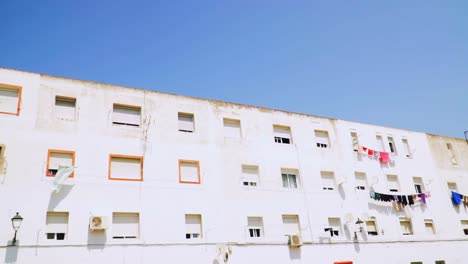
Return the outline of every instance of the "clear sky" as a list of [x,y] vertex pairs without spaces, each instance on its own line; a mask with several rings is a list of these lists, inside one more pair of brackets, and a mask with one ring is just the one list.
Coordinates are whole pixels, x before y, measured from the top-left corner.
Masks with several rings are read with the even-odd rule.
[[115,0],[45,1],[2,0],[0,4],[0,66],[79,79],[102,82],[271,108],[463,138],[463,131],[468,130],[468,0],[434,1],[426,0],[358,1],[299,1],[214,0],[122,1]]

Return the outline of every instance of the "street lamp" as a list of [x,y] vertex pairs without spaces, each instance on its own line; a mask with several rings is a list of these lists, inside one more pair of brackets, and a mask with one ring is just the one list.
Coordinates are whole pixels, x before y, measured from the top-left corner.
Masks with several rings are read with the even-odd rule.
[[[359,229],[358,227],[359,232],[362,232],[363,231],[363,227],[362,225],[364,222],[359,218],[358,218],[355,224],[359,226]],[[356,230],[354,233],[355,234],[355,238],[356,240],[358,239],[357,232]]]
[[16,245],[16,236],[17,232],[19,229],[23,220],[23,218],[19,215],[18,211],[15,216],[11,218],[13,228],[15,232],[14,237],[12,243],[13,247],[14,246]]

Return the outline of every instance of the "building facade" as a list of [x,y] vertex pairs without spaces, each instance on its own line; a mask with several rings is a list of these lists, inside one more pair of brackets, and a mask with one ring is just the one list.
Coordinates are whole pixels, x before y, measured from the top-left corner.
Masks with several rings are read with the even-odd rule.
[[[0,250],[0,261],[7,263],[283,263],[399,263],[465,263],[468,258],[468,212],[463,194],[468,194],[468,144],[463,140],[410,131],[256,107],[63,78],[8,69],[0,69]],[[14,246],[11,218],[17,213],[24,217]]]

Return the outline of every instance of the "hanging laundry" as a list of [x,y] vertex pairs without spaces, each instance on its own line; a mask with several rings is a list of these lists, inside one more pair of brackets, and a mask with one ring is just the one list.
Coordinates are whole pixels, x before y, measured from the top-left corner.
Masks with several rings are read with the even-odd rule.
[[369,156],[374,156],[374,150],[370,149],[369,148],[367,152]]
[[458,205],[460,204],[463,196],[460,194],[456,192],[452,191],[452,200],[453,204]]
[[378,151],[374,151],[374,158],[377,159],[380,157],[380,152]]
[[395,211],[399,212],[401,209],[401,204],[394,200],[393,202],[392,200],[392,205]]
[[417,195],[419,196],[417,197],[421,198],[422,203],[425,204],[426,204],[426,194],[422,193]]
[[414,205],[413,195],[409,195],[408,198],[408,204],[410,205]]
[[380,152],[380,161],[383,163],[389,163],[390,161],[390,157],[388,152]]
[[465,207],[468,206],[468,196],[463,196],[463,203]]

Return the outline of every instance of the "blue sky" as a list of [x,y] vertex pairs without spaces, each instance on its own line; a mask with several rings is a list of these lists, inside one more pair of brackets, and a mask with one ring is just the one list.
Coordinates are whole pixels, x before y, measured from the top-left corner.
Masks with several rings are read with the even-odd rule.
[[2,20],[0,24],[0,66],[85,80],[89,80],[258,106],[457,137],[463,137],[463,131],[468,130],[468,0],[438,1],[333,1],[251,1],[204,0],[180,1],[90,1],[17,1],[0,1]]

